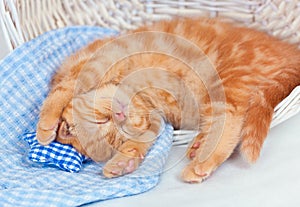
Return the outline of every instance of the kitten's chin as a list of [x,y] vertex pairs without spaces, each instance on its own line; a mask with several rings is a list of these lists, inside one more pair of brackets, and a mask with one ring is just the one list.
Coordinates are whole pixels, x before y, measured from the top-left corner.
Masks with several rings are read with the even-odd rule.
[[96,143],[96,142],[90,146],[85,146],[80,143],[79,139],[74,137],[74,139],[70,139],[67,141],[64,139],[59,139],[58,137],[57,141],[63,144],[69,144],[73,146],[76,150],[78,152],[92,159],[93,161],[98,162],[105,162],[111,158],[115,152],[114,148],[110,145],[107,143]]
[[84,150],[86,156],[87,156],[96,162],[104,162],[108,160],[114,155],[115,151],[114,147],[110,144],[109,144],[105,138],[97,139],[91,139],[83,138],[79,136],[78,139],[80,148]]
[[139,130],[132,128],[134,127],[130,127],[123,125],[121,125],[120,128],[122,130],[119,130],[120,133],[127,138],[137,137],[141,135],[142,133],[144,133]]
[[56,141],[61,143],[64,144],[68,144],[73,146],[76,150],[78,152],[86,156],[88,156],[86,152],[82,146],[81,145],[78,139],[74,136],[75,137],[70,137],[67,139],[63,138],[59,136],[57,136]]
[[111,145],[107,146],[103,146],[99,145],[95,148],[96,147],[91,148],[87,148],[86,150],[87,152],[87,156],[93,160],[93,161],[98,162],[105,162],[112,158],[112,157],[115,153],[115,150]]

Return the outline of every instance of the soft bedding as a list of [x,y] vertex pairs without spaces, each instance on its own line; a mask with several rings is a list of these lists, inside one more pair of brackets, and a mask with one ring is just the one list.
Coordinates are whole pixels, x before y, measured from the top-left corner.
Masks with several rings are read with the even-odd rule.
[[157,141],[147,155],[141,167],[132,174],[113,179],[107,179],[100,175],[102,164],[88,161],[81,166],[78,173],[74,173],[63,171],[56,165],[51,165],[33,162],[27,157],[31,146],[23,138],[35,130],[41,105],[49,90],[49,84],[51,77],[64,58],[94,39],[116,34],[116,31],[95,27],[71,27],[47,33],[23,45],[15,50],[0,63],[0,143],[0,206],[76,206],[97,201],[101,201],[114,198],[142,193],[154,187],[158,182],[172,142],[173,127],[166,125]]

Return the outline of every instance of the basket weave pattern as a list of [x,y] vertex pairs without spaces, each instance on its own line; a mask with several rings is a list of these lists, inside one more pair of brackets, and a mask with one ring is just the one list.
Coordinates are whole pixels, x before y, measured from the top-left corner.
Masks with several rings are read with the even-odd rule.
[[204,16],[225,18],[257,29],[264,30],[273,35],[293,43],[300,44],[300,2],[293,0],[216,0],[212,1],[208,0],[183,0],[179,1],[165,0],[121,0],[69,0],[65,1],[59,0],[49,0],[45,1],[35,0],[0,0],[0,10],[5,25],[8,29],[9,34],[13,47],[31,39],[47,31],[58,28],[73,25],[95,25],[109,27],[121,31],[132,29],[145,23],[170,18],[175,15],[178,16]]
[[[130,30],[146,23],[164,19],[169,19],[173,16],[196,16],[219,17],[224,20],[231,21],[261,30],[288,42],[300,45],[300,3],[296,0],[192,0],[128,0],[26,0],[0,0],[0,25],[5,32],[12,49],[25,42],[47,31],[67,26],[76,25],[94,25],[107,27],[122,31]],[[275,110],[272,126],[276,125],[300,111],[300,85],[293,92],[293,93],[278,105]],[[189,137],[189,132],[182,131],[178,134]]]

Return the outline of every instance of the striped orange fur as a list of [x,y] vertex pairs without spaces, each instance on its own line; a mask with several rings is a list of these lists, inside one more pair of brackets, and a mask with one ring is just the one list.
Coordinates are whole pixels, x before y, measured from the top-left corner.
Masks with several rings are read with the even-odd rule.
[[252,163],[257,160],[271,123],[274,107],[290,93],[300,82],[300,51],[294,46],[279,40],[264,33],[210,19],[198,18],[190,18],[159,22],[138,29],[127,34],[103,40],[97,40],[68,58],[54,76],[51,91],[43,104],[37,129],[37,136],[40,144],[48,144],[55,139],[63,143],[70,143],[79,151],[97,161],[107,161],[103,174],[109,178],[129,173],[136,169],[159,134],[162,121],[167,121],[178,129],[194,129],[200,131],[188,148],[187,155],[191,160],[182,173],[183,180],[187,182],[200,182],[207,177],[228,158],[237,146],[246,160]]

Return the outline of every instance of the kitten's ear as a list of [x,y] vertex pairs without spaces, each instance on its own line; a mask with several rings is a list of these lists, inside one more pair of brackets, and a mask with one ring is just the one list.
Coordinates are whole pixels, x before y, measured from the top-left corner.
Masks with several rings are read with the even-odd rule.
[[62,121],[59,127],[58,134],[56,140],[57,138],[57,141],[67,144],[73,143],[72,142],[76,136],[74,136],[70,130],[69,130],[66,122],[64,121]]

